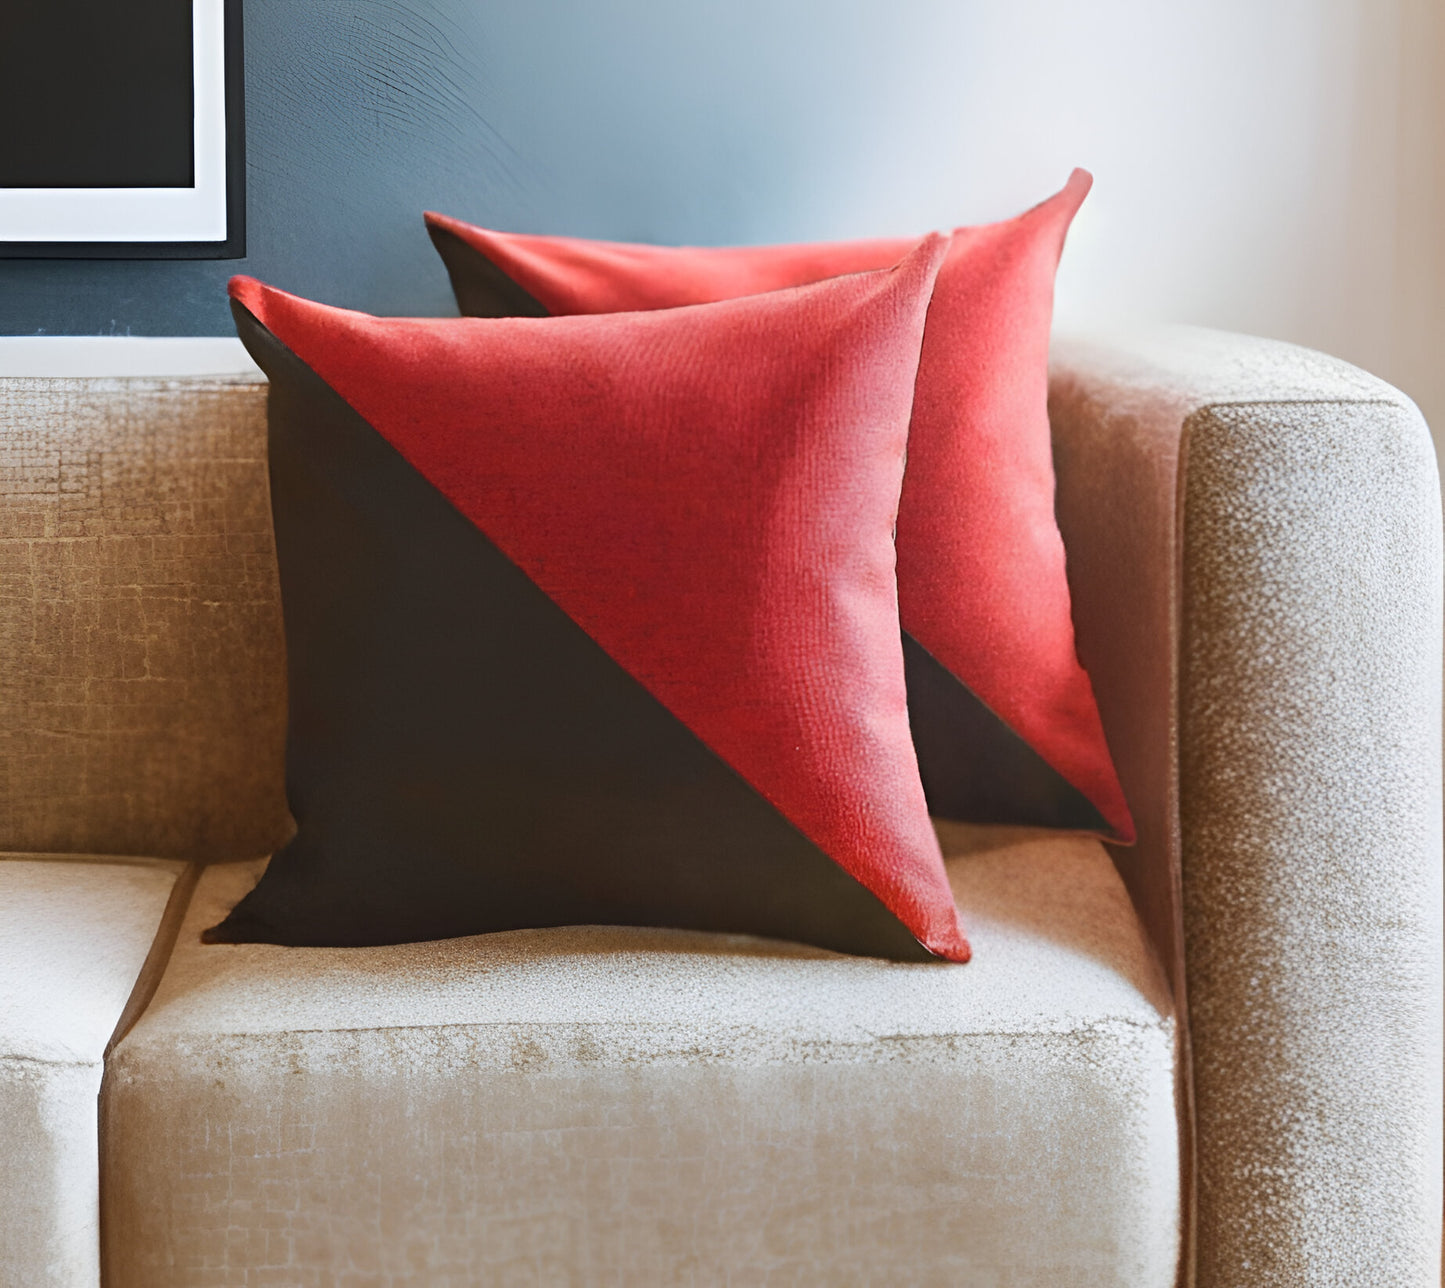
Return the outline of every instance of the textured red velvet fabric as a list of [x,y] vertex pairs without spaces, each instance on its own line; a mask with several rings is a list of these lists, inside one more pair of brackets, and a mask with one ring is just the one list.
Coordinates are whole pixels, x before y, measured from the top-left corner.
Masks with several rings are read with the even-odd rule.
[[551,319],[379,319],[302,300],[246,278],[233,279],[230,293],[338,393],[596,641],[813,842],[882,901],[932,953],[960,962],[969,956],[927,812],[909,733],[895,591],[893,534],[924,315],[947,241],[934,235],[892,269],[697,308]]
[[[1053,514],[1054,480],[1047,406],[1047,359],[1055,273],[1067,230],[1092,181],[1078,169],[1061,192],[1013,220],[954,230],[929,311],[920,364],[897,535],[901,625],[1095,806],[1112,830],[1112,840],[1133,841],[1134,828],[1105,740],[1091,684],[1076,655],[1063,547]],[[731,298],[893,264],[915,243],[899,240],[743,248],[668,248],[494,232],[430,213],[427,221],[474,247],[555,315],[663,308]]]

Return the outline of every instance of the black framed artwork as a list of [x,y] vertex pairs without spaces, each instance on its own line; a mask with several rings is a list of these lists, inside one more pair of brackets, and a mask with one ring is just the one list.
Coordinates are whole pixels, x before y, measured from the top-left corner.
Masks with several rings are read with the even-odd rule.
[[0,257],[175,258],[238,258],[244,255],[244,102],[240,0],[0,0]]

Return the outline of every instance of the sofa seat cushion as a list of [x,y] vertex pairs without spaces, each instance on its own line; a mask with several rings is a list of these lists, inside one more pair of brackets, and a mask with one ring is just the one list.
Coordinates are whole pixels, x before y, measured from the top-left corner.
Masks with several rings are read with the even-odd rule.
[[261,1283],[911,1283],[1172,1285],[1179,1218],[1174,1019],[1158,971],[1107,851],[1087,837],[950,826],[942,829],[953,893],[976,935],[973,964],[893,963],[749,937],[603,926],[523,931],[374,949],[201,944],[199,935],[259,878],[262,863],[214,866],[205,873],[152,1006],[113,1052],[105,1090],[103,1154],[107,1281],[112,1287]]
[[182,863],[0,854],[0,1158],[0,1285],[96,1285],[99,1281],[97,1107],[105,1051],[149,954]]

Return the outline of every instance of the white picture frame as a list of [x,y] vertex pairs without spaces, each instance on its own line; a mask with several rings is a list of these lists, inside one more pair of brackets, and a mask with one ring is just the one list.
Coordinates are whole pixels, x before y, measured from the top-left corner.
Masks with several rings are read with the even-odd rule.
[[192,0],[193,184],[189,187],[0,187],[0,257],[234,258],[244,254],[243,143],[240,31],[240,0]]

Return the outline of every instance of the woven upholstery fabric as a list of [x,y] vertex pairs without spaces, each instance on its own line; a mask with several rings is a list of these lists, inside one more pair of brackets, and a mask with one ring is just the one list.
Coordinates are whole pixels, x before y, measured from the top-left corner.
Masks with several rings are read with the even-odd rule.
[[389,948],[319,949],[200,944],[198,934],[256,879],[259,863],[210,867],[152,1006],[113,1054],[103,1100],[106,1281],[113,1288],[276,1283],[592,1283],[1009,1284],[1019,1288],[1166,1288],[1174,1282],[1178,1209],[1173,1020],[1162,979],[1108,855],[1088,838],[944,829],[951,882],[979,950],[970,965],[888,963],[744,937],[597,927],[531,931]]
[[[288,785],[299,833],[217,936],[298,944],[382,943],[529,926],[597,922],[745,931],[886,956],[968,956],[948,892],[908,731],[892,538],[924,318],[946,241],[931,237],[893,269],[688,309],[548,319],[378,319],[305,301],[243,278],[231,284],[241,336],[271,378],[271,470],[291,673]],[[678,836],[711,835],[715,851],[685,863]]]
[[[1433,448],[1416,409],[1395,389],[1343,363],[1289,345],[1181,328],[1059,347],[1051,399],[1061,480],[1060,512],[1080,614],[1079,638],[1140,827],[1139,847],[1115,854],[1187,1008],[1196,1107],[1198,1284],[1203,1288],[1240,1285],[1437,1284],[1440,1271],[1441,1149],[1440,516]],[[1120,551],[1148,551],[1129,590],[1116,577]]]
[[[1133,840],[1133,826],[1110,756],[1087,675],[1076,658],[1063,547],[1053,515],[1054,482],[1046,408],[1047,360],[1055,272],[1067,229],[1092,180],[1077,170],[1063,191],[1012,221],[954,230],[930,307],[912,414],[908,464],[898,518],[898,578],[901,624],[908,640],[910,716],[931,811],[961,820],[1067,826]],[[909,249],[905,240],[760,247],[669,248],[495,232],[432,214],[428,226],[448,266],[462,312],[492,316],[515,313],[587,314],[678,306],[728,298],[891,264]]]
[[28,1288],[96,1288],[99,1282],[98,1104],[104,1052],[150,951],[181,864],[161,861],[109,860],[0,854],[0,1149],[0,1283]]
[[[1341,407],[1329,404],[1211,406],[1187,422],[1181,769],[1186,952],[1196,1039],[1197,1106],[1208,1144],[1200,1155],[1200,1219],[1223,1238],[1201,1239],[1199,1260],[1207,1281],[1224,1282],[1247,1264],[1254,1285],[1434,1284],[1440,1265],[1441,1158],[1440,517],[1433,450],[1418,413],[1398,400]],[[1305,855],[1329,873],[1329,886],[1297,879]],[[1242,1218],[1261,1207],[1276,1218],[1268,1232]]]
[[281,620],[265,471],[265,385],[257,380],[44,379],[0,377],[0,712],[0,849],[193,857],[246,857],[271,851],[290,831],[281,780],[285,717]]

